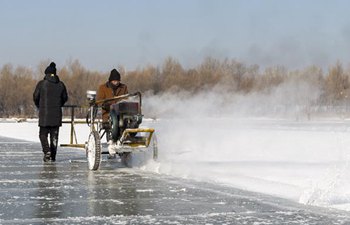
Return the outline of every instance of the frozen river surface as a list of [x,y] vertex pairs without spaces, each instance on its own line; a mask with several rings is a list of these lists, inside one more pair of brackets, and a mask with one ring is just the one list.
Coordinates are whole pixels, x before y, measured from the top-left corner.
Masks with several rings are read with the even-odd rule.
[[122,166],[118,159],[108,161],[104,159],[100,170],[94,172],[88,171],[84,152],[76,149],[59,149],[56,163],[42,163],[42,154],[39,143],[30,142],[0,137],[0,224],[221,224],[350,224],[350,216],[348,212],[303,205],[290,201],[261,194],[244,191],[219,185],[162,175],[133,168],[126,168]]

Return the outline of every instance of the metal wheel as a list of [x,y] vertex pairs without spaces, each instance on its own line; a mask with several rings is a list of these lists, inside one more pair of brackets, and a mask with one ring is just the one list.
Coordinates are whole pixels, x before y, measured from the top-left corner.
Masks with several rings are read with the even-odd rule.
[[99,168],[101,161],[101,145],[99,135],[100,134],[96,131],[92,131],[89,136],[89,137],[86,149],[86,153],[88,164],[88,168],[91,170],[96,170]]

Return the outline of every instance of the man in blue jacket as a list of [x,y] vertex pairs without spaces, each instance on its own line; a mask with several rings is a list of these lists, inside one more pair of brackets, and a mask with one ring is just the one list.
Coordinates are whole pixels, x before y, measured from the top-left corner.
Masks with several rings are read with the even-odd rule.
[[[56,160],[56,156],[58,141],[59,128],[62,124],[62,112],[61,108],[65,103],[68,99],[68,96],[66,88],[63,82],[59,78],[56,73],[56,65],[53,61],[45,70],[45,76],[43,80],[39,81],[37,85],[33,94],[33,99],[35,104],[39,110],[39,136],[43,151],[44,155],[43,162],[48,162],[49,160],[54,161]],[[49,144],[48,137],[50,133],[50,142]]]

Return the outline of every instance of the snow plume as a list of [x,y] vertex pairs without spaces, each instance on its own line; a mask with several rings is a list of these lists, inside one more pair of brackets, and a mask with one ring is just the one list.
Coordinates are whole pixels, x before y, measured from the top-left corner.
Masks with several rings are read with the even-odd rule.
[[171,93],[160,95],[145,95],[143,109],[144,116],[156,118],[142,125],[155,128],[158,141],[159,159],[157,163],[148,164],[145,169],[160,173],[213,182],[217,182],[252,191],[261,192],[290,199],[302,203],[350,210],[350,193],[346,191],[350,189],[348,166],[350,160],[348,154],[350,150],[349,127],[349,121],[328,119],[317,120],[313,118],[309,121],[308,113],[314,113],[313,109],[321,93],[312,83],[290,80],[267,92],[245,94],[231,94],[220,87],[215,87],[210,91],[193,94],[183,92],[175,94]]
[[219,85],[210,90],[204,91],[194,94],[185,91],[176,93],[172,92],[159,95],[148,95],[144,98],[143,111],[146,116],[154,118],[213,118],[228,117],[232,118],[243,117],[293,117],[298,118],[308,117],[311,112],[321,93],[317,86],[304,82],[289,80],[269,91],[254,92],[247,94],[229,92],[229,91]]

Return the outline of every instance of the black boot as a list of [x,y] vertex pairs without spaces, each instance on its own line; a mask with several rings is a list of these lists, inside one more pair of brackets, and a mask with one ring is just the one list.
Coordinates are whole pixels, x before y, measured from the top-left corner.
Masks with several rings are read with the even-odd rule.
[[51,152],[49,151],[45,153],[44,154],[43,161],[46,162],[50,161],[51,156]]

